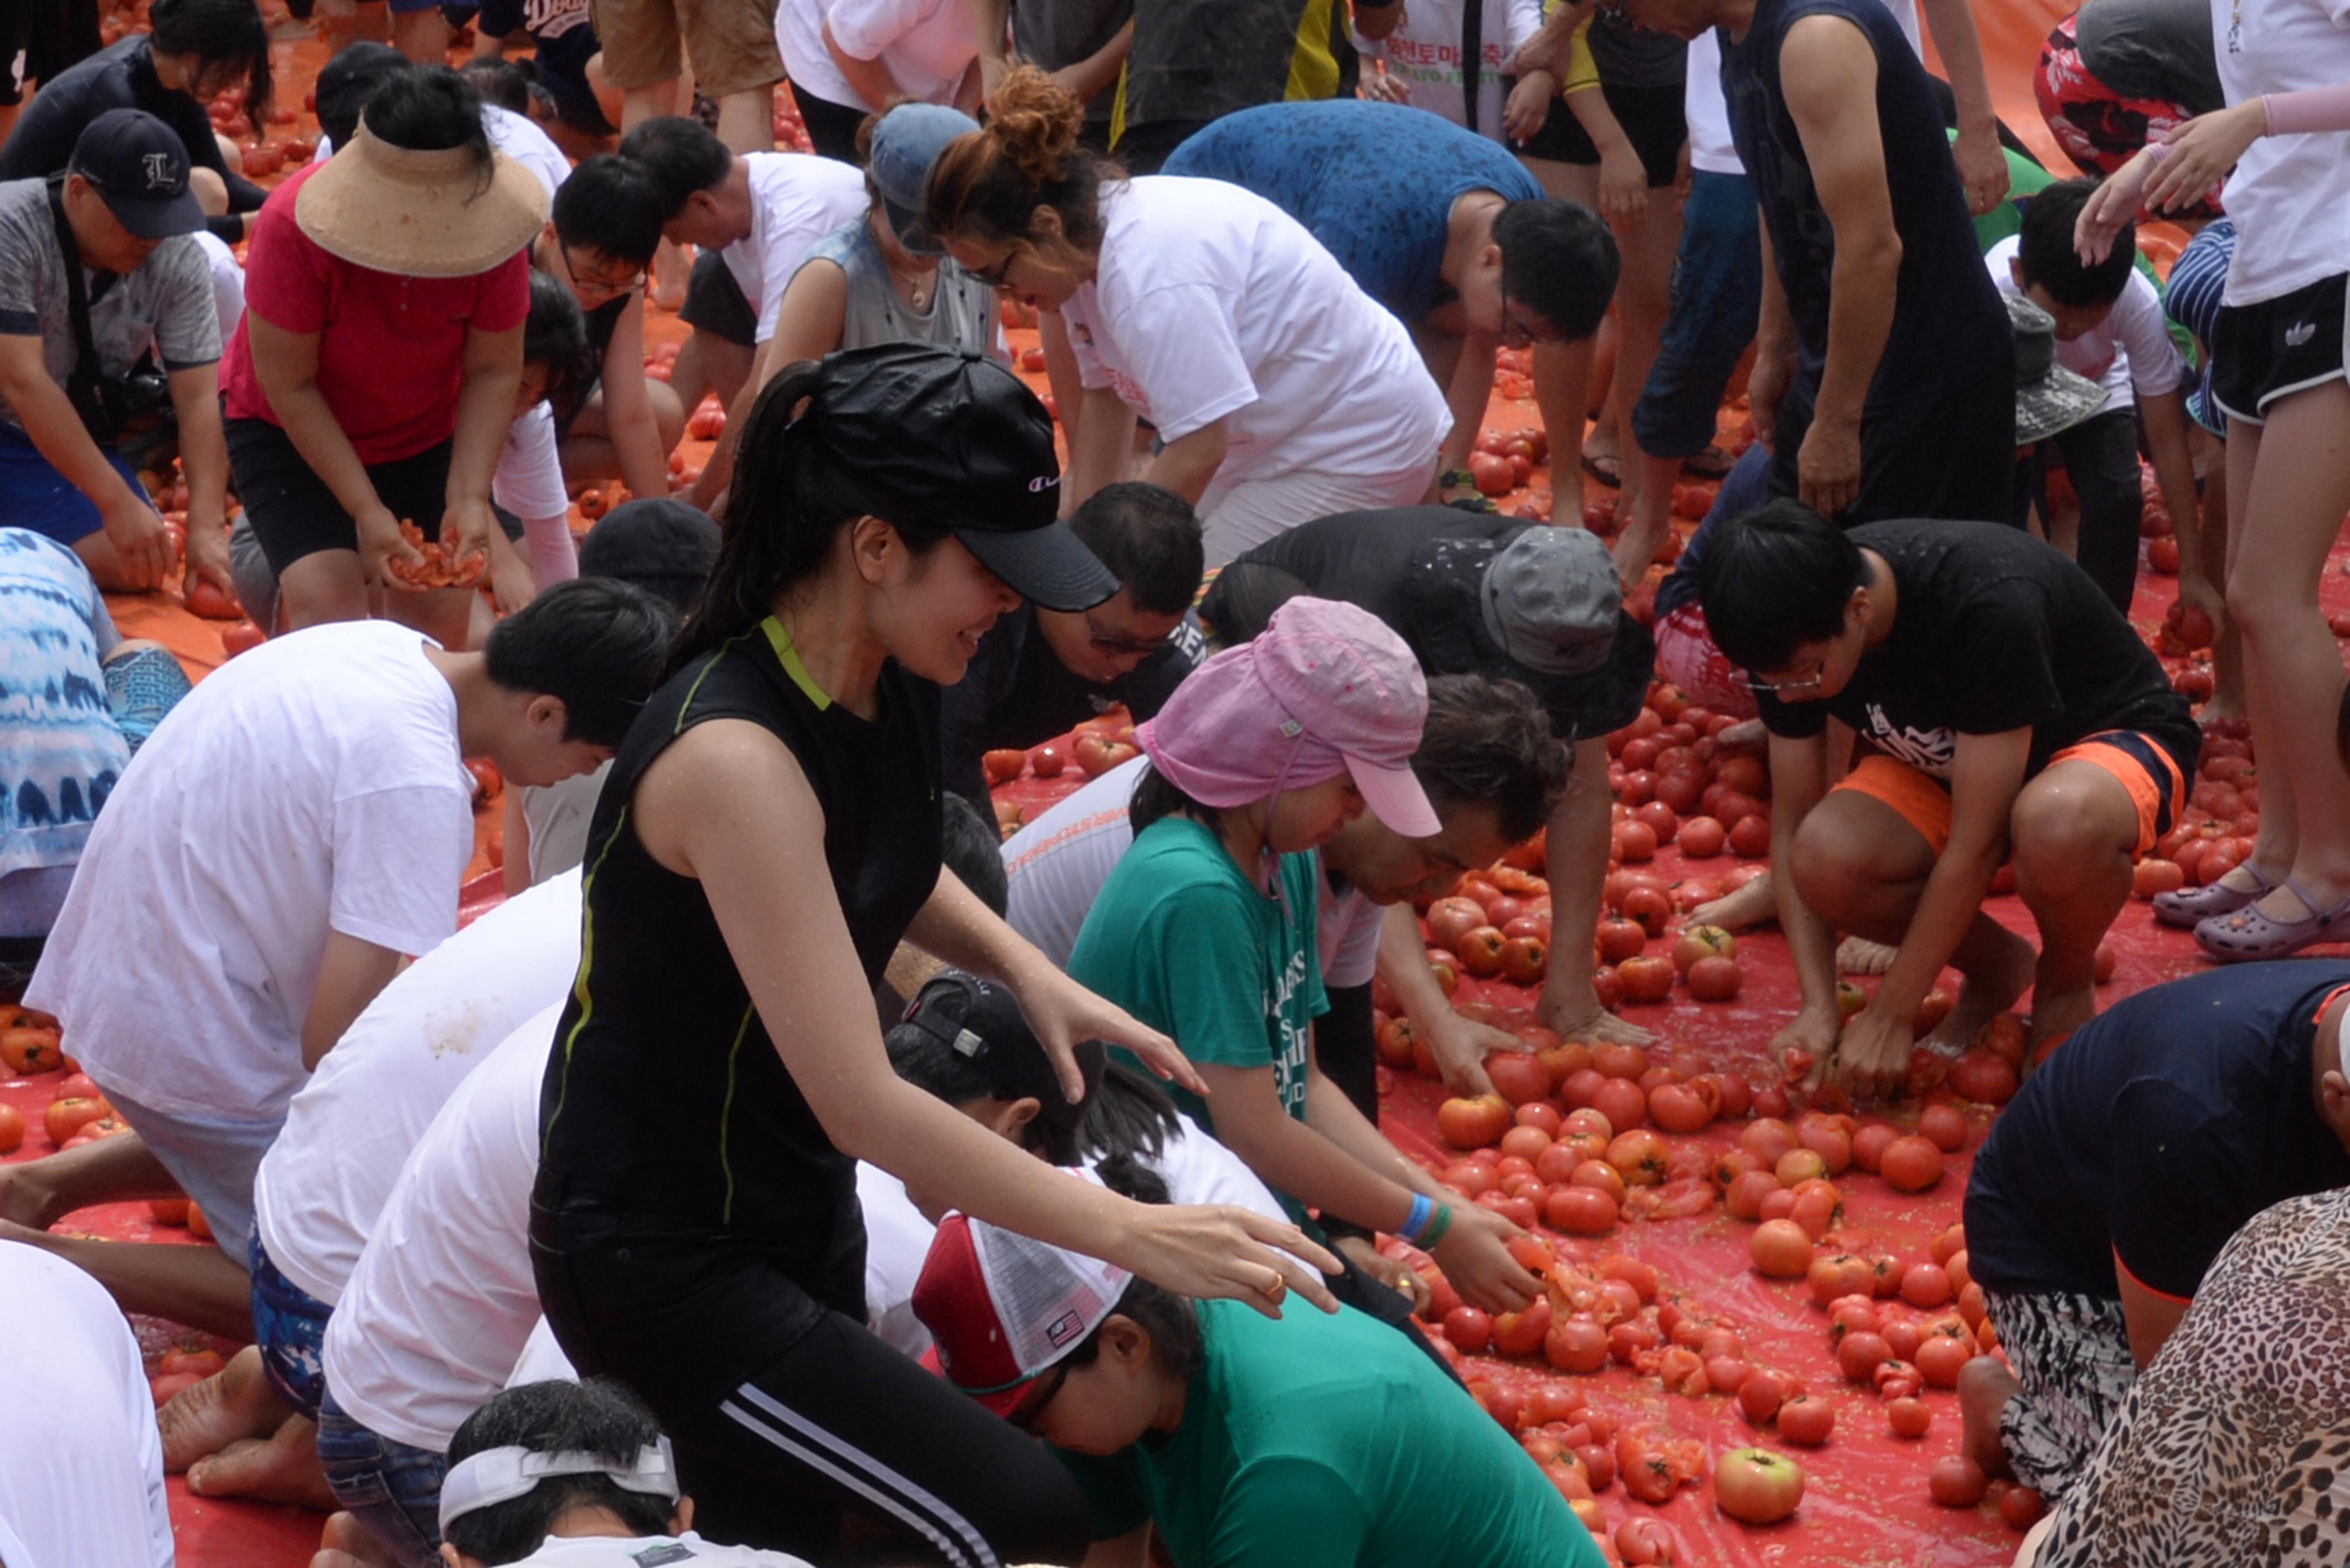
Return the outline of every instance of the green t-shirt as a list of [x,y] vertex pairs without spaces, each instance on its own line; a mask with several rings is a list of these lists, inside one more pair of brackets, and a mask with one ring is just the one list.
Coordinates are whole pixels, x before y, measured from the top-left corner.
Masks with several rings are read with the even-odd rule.
[[[1315,856],[1305,852],[1284,857],[1278,870],[1282,898],[1270,897],[1252,885],[1209,828],[1187,817],[1169,816],[1139,834],[1103,886],[1081,929],[1067,966],[1070,977],[1171,1037],[1194,1063],[1245,1068],[1271,1066],[1284,1107],[1296,1119],[1305,1119],[1310,1024],[1330,1008],[1319,966],[1316,922],[1319,884]],[[1171,1084],[1169,1090],[1186,1114],[1212,1133],[1207,1102]]]
[[1152,1521],[1177,1568],[1597,1568],[1603,1558],[1589,1533],[1523,1449],[1403,1335],[1349,1307],[1331,1316],[1297,1303],[1273,1321],[1235,1302],[1200,1302],[1206,1364],[1190,1383],[1181,1426],[1107,1458],[1062,1454],[1092,1506],[1095,1539],[1114,1539]]

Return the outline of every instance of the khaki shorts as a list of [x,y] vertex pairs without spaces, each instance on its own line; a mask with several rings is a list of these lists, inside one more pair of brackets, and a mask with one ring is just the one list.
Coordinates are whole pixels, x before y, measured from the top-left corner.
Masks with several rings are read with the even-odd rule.
[[604,76],[612,86],[627,91],[678,78],[684,57],[692,60],[698,91],[713,100],[781,81],[785,75],[775,37],[776,0],[592,0],[592,18],[602,47]]

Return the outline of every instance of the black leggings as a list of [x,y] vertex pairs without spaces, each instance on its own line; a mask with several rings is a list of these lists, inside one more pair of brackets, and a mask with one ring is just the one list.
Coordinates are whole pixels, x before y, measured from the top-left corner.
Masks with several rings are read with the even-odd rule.
[[858,131],[869,112],[862,107],[837,104],[794,84],[793,94],[816,154],[861,167],[856,145]]
[[669,1427],[686,1489],[696,1501],[696,1528],[712,1539],[750,1544],[827,1563],[839,1555],[847,1515],[857,1514],[925,1558],[963,1568],[992,1568],[1005,1563],[1078,1563],[1091,1544],[1089,1511],[1070,1473],[1037,1439],[1025,1436],[841,1314],[830,1313],[794,1346],[727,1396],[716,1408]]

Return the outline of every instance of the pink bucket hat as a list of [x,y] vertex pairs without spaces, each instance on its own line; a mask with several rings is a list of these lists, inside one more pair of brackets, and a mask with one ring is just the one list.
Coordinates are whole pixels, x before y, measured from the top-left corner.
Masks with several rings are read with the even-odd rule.
[[1255,640],[1216,655],[1182,682],[1157,717],[1138,728],[1135,739],[1158,770],[1188,796],[1210,807],[1233,807],[1350,774],[1371,812],[1390,829],[1407,837],[1431,837],[1442,827],[1409,763],[1421,738],[1427,710],[1426,680],[1409,648],[1385,623],[1359,607],[1299,597],[1280,607]]

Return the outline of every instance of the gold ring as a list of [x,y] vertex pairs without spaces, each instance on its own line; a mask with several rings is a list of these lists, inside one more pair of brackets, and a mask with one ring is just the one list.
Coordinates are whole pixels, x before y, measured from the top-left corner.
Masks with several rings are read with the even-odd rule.
[[1277,1304],[1284,1299],[1288,1287],[1285,1278],[1276,1271],[1274,1280],[1262,1293],[1269,1303]]

